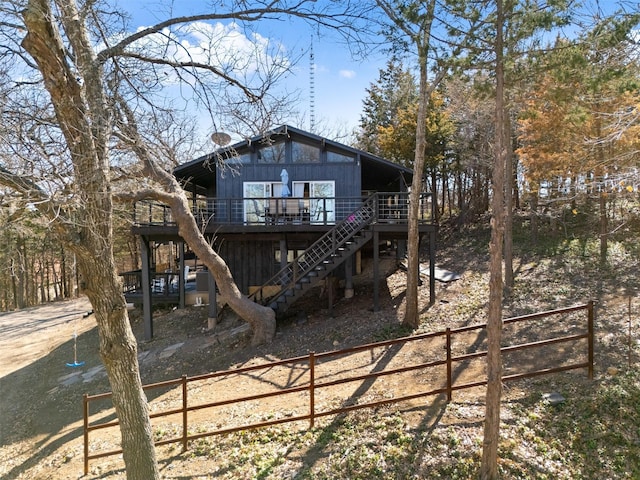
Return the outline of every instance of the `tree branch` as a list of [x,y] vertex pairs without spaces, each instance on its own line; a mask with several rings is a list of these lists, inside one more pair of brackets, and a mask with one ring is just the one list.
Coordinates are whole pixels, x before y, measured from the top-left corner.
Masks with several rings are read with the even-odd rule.
[[232,85],[238,88],[252,101],[257,101],[261,98],[250,90],[251,89],[241,82],[235,79],[214,66],[203,63],[193,61],[185,62],[177,62],[162,58],[155,58],[146,56],[132,52],[122,52],[119,57],[131,58],[152,64],[163,65],[178,69],[183,68],[194,68],[208,71],[216,75]]
[[287,5],[281,0],[273,0],[264,4],[263,8],[255,8],[223,13],[208,13],[199,15],[175,17],[139,31],[123,39],[118,43],[99,52],[97,56],[98,62],[102,63],[111,58],[123,55],[126,48],[139,40],[173,26],[201,21],[212,21],[235,20],[243,22],[254,22],[264,19],[280,19],[284,16],[294,17],[308,20],[326,27],[337,29],[342,28],[349,29],[354,21],[362,20],[361,16],[349,12],[354,10],[354,6],[349,2],[341,3],[341,11],[332,14],[304,7],[317,4],[314,0],[301,0],[291,5]]

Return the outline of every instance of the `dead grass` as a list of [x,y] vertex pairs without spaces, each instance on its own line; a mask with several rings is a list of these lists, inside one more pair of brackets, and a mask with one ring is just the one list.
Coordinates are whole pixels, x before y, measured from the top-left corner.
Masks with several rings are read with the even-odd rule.
[[[637,261],[620,242],[612,242],[609,263],[602,267],[597,260],[597,244],[587,239],[549,236],[536,246],[528,243],[524,234],[517,237],[517,284],[505,303],[505,317],[569,306],[592,300],[597,301],[596,379],[590,382],[582,370],[506,384],[503,399],[500,468],[504,479],[640,479],[640,378],[635,371],[638,353],[637,302],[634,294],[629,311],[629,289],[636,284]],[[385,478],[476,479],[482,445],[483,391],[478,389],[456,393],[451,404],[439,397],[326,418],[309,430],[306,424],[294,424],[198,440],[183,454],[177,445],[157,449],[163,476],[167,479],[358,479]],[[211,335],[201,332],[207,321],[199,310],[168,312],[158,318],[155,340],[140,349],[156,350],[185,338],[195,348],[181,350],[177,356],[154,362],[142,371],[146,382],[306,354],[309,350],[324,351],[405,335],[398,319],[404,297],[404,273],[396,271],[387,276],[381,312],[372,312],[366,295],[372,287],[365,280],[358,285],[355,300],[338,302],[331,319],[312,297],[281,325],[274,344],[253,349],[238,344],[233,347],[205,341]],[[6,461],[0,469],[4,479],[78,478],[83,470],[79,424],[80,395],[88,386],[72,385],[26,407],[14,432],[3,437],[0,453]],[[423,296],[421,332],[484,322],[488,293],[487,258],[488,230],[477,226],[461,232],[443,232],[437,266],[462,273],[461,281],[438,285],[436,304],[430,307]],[[89,478],[125,478],[120,458],[93,461]],[[47,372],[46,365],[55,363],[68,344],[31,368],[55,379],[57,373]],[[225,413],[240,418],[262,415],[255,404]],[[82,335],[82,358],[90,358],[95,331]],[[551,406],[542,394],[554,391],[562,394],[567,400],[560,406]],[[204,398],[212,398],[223,388],[214,383],[197,391]],[[191,428],[202,431],[221,423],[214,415]],[[176,434],[170,426],[154,426],[157,439]],[[90,385],[91,394],[109,390],[104,379]],[[518,336],[552,328],[548,325],[537,325]],[[155,400],[169,402],[173,392],[168,392]],[[240,378],[234,388],[251,389]],[[285,415],[292,406],[283,404],[278,411]],[[384,389],[366,393],[372,397],[384,394]],[[23,399],[30,398],[34,392],[24,389]],[[43,417],[54,418],[47,428]],[[44,393],[54,387],[44,382]],[[631,344],[628,337],[630,320],[632,329]],[[564,323],[553,328],[568,329]]]

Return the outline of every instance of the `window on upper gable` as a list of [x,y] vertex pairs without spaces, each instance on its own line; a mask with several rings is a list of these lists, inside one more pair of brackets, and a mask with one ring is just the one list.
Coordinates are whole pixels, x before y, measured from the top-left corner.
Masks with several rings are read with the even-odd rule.
[[298,142],[292,142],[292,162],[297,163],[316,163],[320,162],[320,148],[316,146],[311,145]]
[[337,152],[328,150],[326,154],[327,156],[327,162],[335,163],[354,162],[355,156],[344,153]]
[[237,155],[237,154],[231,157],[227,160],[227,163],[232,165],[239,164],[246,164],[251,163],[251,154],[249,153],[244,153],[246,154]]
[[258,163],[285,163],[286,151],[284,142],[278,143],[261,147],[258,152]]

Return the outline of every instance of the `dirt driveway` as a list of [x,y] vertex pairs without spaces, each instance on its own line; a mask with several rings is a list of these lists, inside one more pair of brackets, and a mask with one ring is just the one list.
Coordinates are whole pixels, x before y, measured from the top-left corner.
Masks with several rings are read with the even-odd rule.
[[[39,478],[31,474],[26,477],[21,477],[25,471],[41,463],[40,453],[55,449],[63,443],[71,424],[81,418],[76,397],[71,401],[57,393],[60,378],[71,370],[65,363],[74,361],[73,342],[74,333],[78,334],[78,343],[93,335],[97,340],[96,323],[93,315],[86,315],[92,309],[86,297],[69,301],[63,301],[19,311],[0,314],[0,406],[0,450],[3,460],[0,464],[0,478]],[[87,347],[83,345],[79,350],[80,355],[87,353]]]
[[[73,337],[74,331],[79,335],[96,326],[93,316],[84,317],[91,309],[89,301],[84,297],[79,299],[54,303],[18,311],[0,314],[0,377],[4,377],[25,367],[48,354]],[[72,350],[70,356],[70,361],[74,360]]]

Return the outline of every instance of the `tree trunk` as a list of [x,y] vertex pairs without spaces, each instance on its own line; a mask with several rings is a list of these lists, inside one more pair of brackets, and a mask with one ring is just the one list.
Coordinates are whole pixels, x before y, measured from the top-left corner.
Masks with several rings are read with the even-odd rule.
[[[106,368],[113,393],[113,404],[120,423],[123,454],[129,480],[153,480],[159,477],[147,405],[139,373],[136,342],[130,327],[126,306],[113,256],[113,214],[108,143],[111,135],[110,116],[103,88],[104,74],[95,58],[94,46],[88,39],[86,28],[74,2],[58,2],[55,16],[47,0],[29,0],[22,14],[27,32],[21,44],[37,63],[53,106],[58,126],[64,136],[74,171],[76,192],[79,203],[66,223],[67,212],[55,209],[53,205],[42,203],[39,207],[54,220],[52,224],[57,234],[77,256],[78,265],[86,284],[86,293],[94,309],[100,338],[100,353]],[[63,37],[73,45],[75,69],[68,64]],[[60,32],[57,21],[61,21],[65,28],[64,35]]]
[[[432,207],[434,212],[434,220],[437,224],[441,216],[440,213],[440,204],[444,207],[445,201],[445,190],[443,184],[442,193],[442,197],[441,202],[438,202],[438,189],[437,174],[437,170],[434,165],[430,172],[430,188],[432,195],[433,203]],[[425,149],[426,147],[426,137],[425,139]]]
[[64,246],[61,250],[60,264],[61,282],[61,297],[65,299],[70,297],[69,292],[67,278],[67,269],[65,251]]
[[159,199],[169,204],[174,218],[178,226],[179,234],[194,252],[208,268],[213,276],[222,296],[228,304],[237,314],[251,325],[252,331],[252,346],[271,342],[275,336],[276,324],[275,313],[271,308],[263,306],[251,300],[240,292],[226,263],[215,251],[201,232],[192,214],[188,198],[176,179],[170,174],[158,168],[153,168],[152,161],[145,150],[137,150],[138,155],[147,166],[146,172],[164,187],[167,192],[157,192]]
[[[422,189],[426,143],[426,126],[427,108],[430,95],[427,80],[427,56],[429,49],[429,44],[431,25],[435,9],[435,0],[431,0],[427,6],[427,25],[423,26],[422,37],[418,43],[420,72],[419,85],[419,99],[416,132],[416,144],[412,184],[409,200],[407,257],[406,308],[402,324],[416,329],[419,325],[418,300],[419,268],[419,234],[418,227],[420,196]],[[437,203],[437,192],[432,192],[432,202]]]
[[[85,252],[78,252],[79,268],[83,277],[86,281],[86,294],[92,305],[98,326],[100,342],[100,354],[105,367],[113,394],[113,402],[120,424],[123,455],[129,480],[160,479],[155,459],[155,451],[149,417],[147,400],[143,390],[138,367],[136,340],[131,329],[121,284],[116,274],[115,263],[105,250],[91,259]],[[91,240],[100,241],[97,235]]]
[[607,260],[608,246],[608,228],[607,205],[607,193],[608,192],[604,191],[600,193],[599,211],[600,223],[600,263],[605,264]]
[[16,263],[14,259],[11,259],[11,284],[13,296],[13,309],[19,309],[20,307],[18,301],[18,287],[16,267]]
[[504,127],[505,151],[505,171],[504,175],[505,187],[505,217],[504,240],[504,268],[505,276],[504,281],[506,292],[509,295],[513,289],[514,285],[513,252],[513,182],[513,152],[510,141],[511,137],[510,133],[511,129],[510,117],[506,112],[503,116],[505,124]]
[[237,314],[251,325],[252,331],[252,337],[251,344],[255,346],[271,342],[275,335],[276,325],[275,312],[270,308],[254,302],[240,292],[226,263],[213,249],[200,232],[194,219],[189,210],[188,203],[185,198],[180,207],[176,208],[176,201],[172,206],[172,212],[178,226],[180,235],[190,247],[208,268],[213,276],[223,298]]
[[496,38],[495,42],[496,60],[496,124],[495,159],[493,171],[492,226],[490,250],[489,304],[487,326],[487,387],[482,459],[480,475],[481,480],[498,480],[498,453],[500,418],[500,407],[502,388],[502,368],[501,349],[503,284],[502,273],[502,252],[504,237],[504,187],[505,163],[507,158],[505,134],[503,42],[503,25],[504,21],[503,0],[496,0]]
[[17,254],[18,260],[17,265],[17,269],[13,270],[16,272],[17,279],[16,300],[16,305],[18,309],[22,309],[26,307],[25,300],[25,268],[24,257],[23,244],[24,240],[20,237],[18,237],[17,250]]
[[531,241],[533,244],[537,244],[538,234],[538,192],[531,192],[530,197],[530,226],[531,230],[530,235]]

